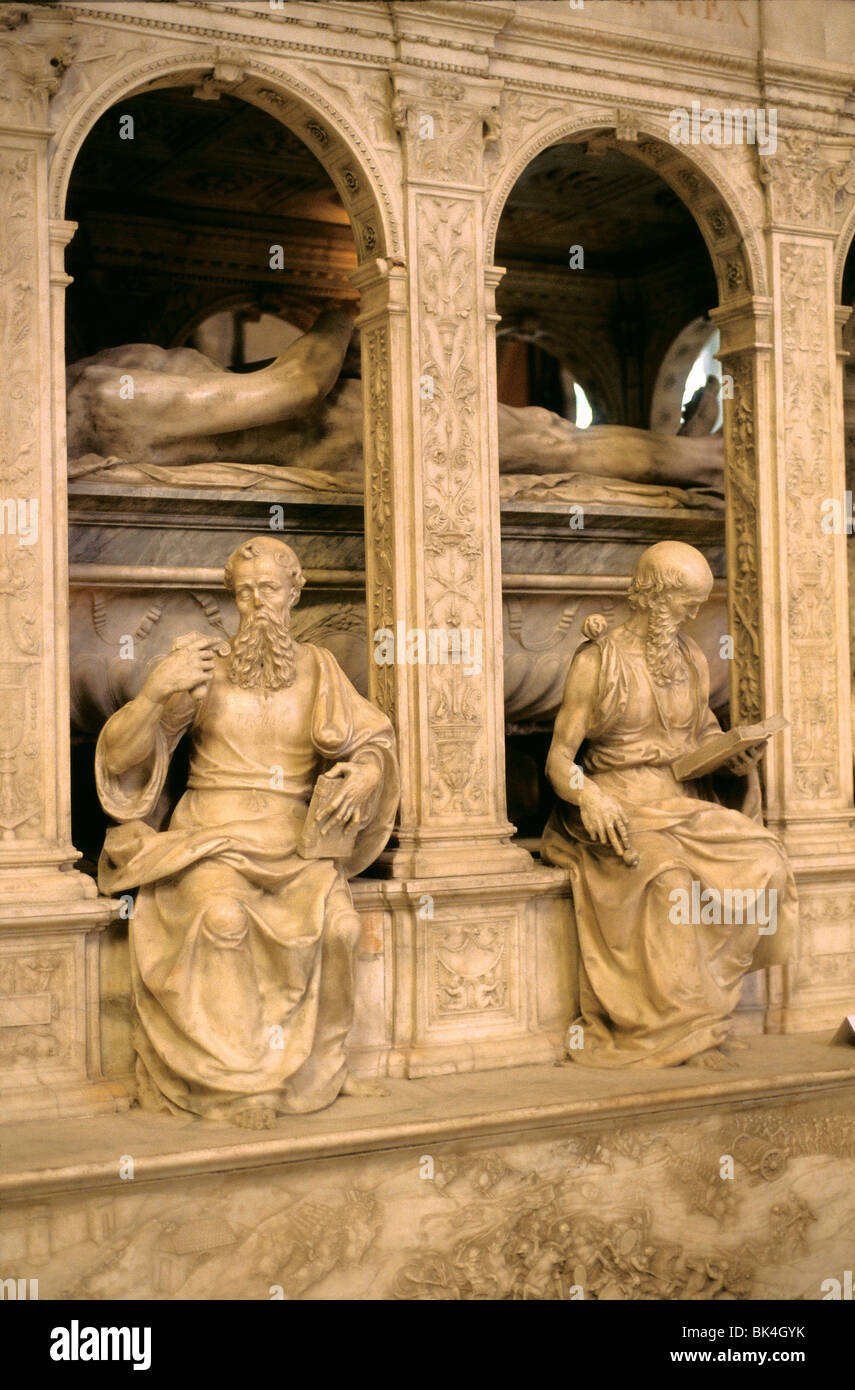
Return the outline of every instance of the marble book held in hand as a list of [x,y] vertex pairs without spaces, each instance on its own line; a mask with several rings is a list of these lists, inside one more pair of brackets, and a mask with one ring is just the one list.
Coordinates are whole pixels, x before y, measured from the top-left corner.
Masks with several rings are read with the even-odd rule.
[[679,781],[695,780],[719,769],[735,755],[759,743],[763,743],[774,733],[788,726],[788,722],[782,715],[775,715],[765,721],[752,725],[739,725],[706,741],[699,747],[683,755],[672,764],[673,772]]
[[304,826],[297,845],[297,853],[305,859],[348,859],[353,853],[359,829],[355,820],[344,827],[324,815],[330,802],[342,784],[323,775],[317,779]]

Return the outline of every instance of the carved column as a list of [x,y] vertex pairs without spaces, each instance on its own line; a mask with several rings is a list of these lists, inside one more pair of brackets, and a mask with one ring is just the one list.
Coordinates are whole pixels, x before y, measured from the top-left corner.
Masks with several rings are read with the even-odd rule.
[[0,34],[0,80],[4,93],[0,133],[0,360],[4,363],[0,384],[0,482],[3,526],[0,538],[0,991],[0,1108],[6,1116],[115,1109],[120,1088],[100,1080],[97,934],[113,914],[113,903],[97,897],[94,881],[75,871],[69,820],[67,581],[63,425],[57,416],[52,365],[51,253],[47,205],[47,103],[69,61],[68,19],[59,14],[22,8],[10,13]]
[[855,850],[845,534],[827,527],[829,498],[843,503],[845,486],[839,324],[835,309],[827,170],[820,159],[795,158],[785,141],[781,158],[768,159],[765,178],[769,200],[769,248],[773,288],[773,316],[764,302],[730,306],[712,314],[722,331],[721,361],[734,380],[734,398],[726,406],[730,614],[736,649],[732,707],[740,720],[782,712],[791,727],[771,742],[766,762],[767,820],[788,848],[799,890],[801,930],[800,961],[772,973],[769,1027],[790,1031],[828,1027],[851,1009],[855,991]]
[[527,870],[531,857],[510,843],[504,791],[504,725],[501,674],[501,599],[497,454],[488,405],[488,316],[492,311],[492,288],[484,282],[481,224],[483,130],[498,99],[498,83],[484,80],[472,83],[398,66],[394,72],[396,120],[402,137],[406,179],[410,333],[404,356],[408,376],[391,395],[399,415],[412,421],[406,451],[398,456],[394,481],[396,542],[405,557],[393,600],[396,640],[409,629],[445,634],[478,660],[435,660],[395,667],[406,786],[397,846],[387,859],[395,876]]
[[[401,759],[402,798],[399,828],[381,866],[385,879],[371,883],[382,903],[389,987],[389,1073],[409,1076],[547,1060],[558,1055],[570,1010],[568,876],[534,864],[528,852],[513,844],[505,807],[500,534],[497,428],[490,389],[493,373],[494,290],[498,272],[483,269],[483,150],[500,85],[485,78],[459,80],[428,69],[394,65],[394,117],[402,142],[406,199],[406,268],[382,260],[364,265],[352,276],[360,292],[365,413],[367,606],[370,644],[381,630],[394,636],[396,662],[372,664],[372,695],[395,722]],[[449,641],[449,658],[432,656],[429,641],[421,659],[413,641],[432,632]],[[457,6],[476,25],[494,22],[482,6]],[[408,24],[411,6],[397,15]]]

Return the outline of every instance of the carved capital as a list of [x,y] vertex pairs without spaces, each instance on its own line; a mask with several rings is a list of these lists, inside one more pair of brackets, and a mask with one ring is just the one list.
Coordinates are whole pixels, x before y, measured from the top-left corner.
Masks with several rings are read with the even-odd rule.
[[479,80],[443,73],[409,69],[399,63],[392,67],[393,84],[392,121],[401,138],[407,158],[409,175],[425,181],[455,184],[477,184],[482,180],[484,151],[499,140],[502,128],[499,107],[502,80]]
[[848,148],[833,149],[824,144],[815,132],[797,132],[781,137],[776,154],[759,157],[760,177],[766,191],[770,221],[774,224],[804,227],[830,228],[838,226],[855,200],[855,153]]
[[27,5],[7,7],[0,15],[0,123],[42,128],[47,125],[48,106],[51,98],[58,92],[64,75],[72,63],[71,17],[62,11]]

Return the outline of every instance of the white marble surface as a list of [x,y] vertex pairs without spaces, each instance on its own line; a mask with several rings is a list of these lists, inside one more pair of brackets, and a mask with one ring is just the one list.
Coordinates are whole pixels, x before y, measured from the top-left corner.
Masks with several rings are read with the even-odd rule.
[[[590,1076],[569,1068],[535,1067],[391,1084],[388,1099],[342,1100],[323,1114],[282,1120],[273,1133],[257,1137],[222,1125],[132,1113],[91,1122],[19,1125],[0,1128],[0,1270],[4,1277],[38,1278],[40,1298],[533,1299],[584,1298],[821,1299],[821,1282],[850,1268],[855,1242],[855,1049],[829,1047],[826,1037],[755,1038],[733,1073],[711,1078],[684,1068],[656,1074]],[[721,1176],[728,1155],[734,1176]]]

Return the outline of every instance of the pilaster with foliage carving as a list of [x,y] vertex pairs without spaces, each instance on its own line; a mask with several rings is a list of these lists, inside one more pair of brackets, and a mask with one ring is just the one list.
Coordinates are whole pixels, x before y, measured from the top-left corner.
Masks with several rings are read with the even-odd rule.
[[829,323],[824,311],[830,277],[830,246],[786,240],[779,243],[783,418],[781,424],[785,459],[787,504],[786,529],[788,587],[786,621],[792,677],[791,696],[793,797],[802,803],[840,803],[843,796],[841,769],[841,693],[838,688],[841,641],[845,641],[836,600],[835,570],[844,559],[844,538],[822,531],[823,501],[842,495],[842,471],[833,465],[831,438],[834,427],[831,417],[833,356],[829,356]]
[[27,6],[15,6],[0,18],[0,321],[0,500],[3,509],[0,542],[0,690],[3,696],[0,717],[0,871],[9,870],[20,894],[22,886],[13,866],[32,860],[35,844],[39,862],[69,860],[67,827],[58,824],[55,770],[46,751],[54,744],[52,726],[56,700],[53,642],[54,489],[50,454],[52,413],[47,227],[45,200],[48,103],[71,60],[68,19]]
[[428,662],[422,677],[428,773],[421,808],[422,825],[433,835],[507,837],[504,809],[501,693],[494,678],[496,653],[501,639],[497,478],[487,414],[487,291],[483,276],[481,195],[484,151],[496,136],[494,121],[500,84],[408,70],[395,68],[394,120],[401,136],[407,185],[418,453],[421,464],[421,515],[417,517],[424,627],[482,643],[480,662]]
[[0,16],[0,490],[0,982],[0,1107],[7,1116],[110,1111],[127,1104],[123,1089],[100,1080],[97,933],[113,915],[114,903],[98,898],[93,880],[69,869],[77,855],[70,844],[69,795],[65,478],[61,465],[64,422],[58,426],[54,363],[56,321],[52,319],[52,251],[47,192],[48,105],[71,61],[70,20],[63,12],[32,6],[14,6]]
[[730,558],[728,591],[730,632],[734,642],[731,699],[732,722],[753,722],[762,718],[761,673],[761,631],[760,564],[758,530],[758,492],[753,360],[743,355],[727,361],[725,369],[733,380],[733,396],[725,402],[725,427],[727,440],[726,473],[728,552]]

